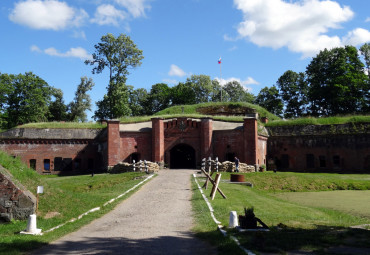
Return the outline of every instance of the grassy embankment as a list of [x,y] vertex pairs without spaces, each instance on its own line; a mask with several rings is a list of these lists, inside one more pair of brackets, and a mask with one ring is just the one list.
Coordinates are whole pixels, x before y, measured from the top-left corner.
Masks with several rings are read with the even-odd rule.
[[355,116],[340,116],[326,117],[316,118],[310,117],[300,118],[288,120],[277,120],[269,121],[265,126],[269,127],[278,126],[283,126],[304,125],[334,125],[338,124],[357,123],[369,123],[370,121],[370,115],[359,115]]
[[18,233],[26,228],[27,221],[13,221],[7,224],[0,224],[0,254],[20,254],[39,247],[64,235],[74,231],[86,224],[112,210],[118,203],[129,196],[131,193],[122,197],[111,204],[102,207],[103,204],[111,199],[116,197],[140,182],[145,174],[141,173],[107,174],[95,174],[94,178],[89,175],[61,177],[53,175],[40,175],[28,168],[18,159],[13,158],[0,151],[0,164],[5,168],[9,170],[13,176],[32,192],[35,193],[37,186],[44,186],[44,194],[40,194],[39,210],[38,214],[37,227],[45,231],[70,220],[95,207],[101,207],[101,210],[92,213],[85,216],[80,220],[68,224],[52,232],[47,233],[42,236],[19,235]]
[[101,129],[106,127],[106,124],[102,124],[97,122],[88,122],[84,123],[76,122],[41,122],[37,123],[30,123],[18,126],[16,127],[19,128],[56,128],[54,129],[61,128],[67,128],[86,129]]
[[[201,114],[198,110],[205,107],[221,107],[225,106],[237,109],[245,107],[254,109],[260,116],[266,116],[272,120],[276,120],[281,119],[265,109],[257,105],[252,104],[248,103],[238,102],[233,103],[219,102],[213,102],[211,103],[205,103],[190,105],[185,105],[173,106],[163,110],[156,113],[152,116],[144,116],[134,117],[120,118],[121,122],[129,123],[132,122],[137,122],[148,121],[154,117],[170,118],[183,117],[194,118],[198,118],[211,117],[206,114]],[[211,116],[214,120],[226,121],[231,122],[242,122],[245,116]]]
[[[269,121],[265,126],[282,126],[305,125],[330,125],[352,123],[370,123],[370,115],[344,116],[324,117],[318,118],[310,117],[306,117],[294,119],[283,120],[258,105],[242,102],[217,102],[213,103],[205,103],[190,105],[185,105],[173,106],[158,112],[151,116],[133,116],[120,118],[121,123],[133,123],[150,121],[154,117],[160,117],[166,119],[179,117],[198,118],[210,117],[209,115],[200,113],[198,109],[210,107],[218,108],[226,107],[229,109],[235,109],[252,108],[258,113],[260,117],[268,117]],[[84,123],[68,122],[47,122],[43,123],[30,123],[23,125],[17,127],[20,128],[98,128],[105,128],[106,124],[103,125],[95,122]],[[210,116],[215,120],[231,122],[242,122],[245,116]]]
[[[315,174],[279,172],[278,173],[267,172],[245,174],[246,180],[254,184],[253,188],[244,185],[221,183],[220,187],[227,196],[225,200],[218,194],[212,204],[215,216],[224,226],[228,226],[229,216],[230,211],[237,211],[238,215],[244,215],[244,207],[254,207],[255,214],[271,228],[271,232],[250,232],[238,233],[233,230],[227,230],[236,236],[244,247],[257,253],[262,252],[271,252],[283,254],[290,251],[326,252],[326,248],[343,246],[362,248],[370,248],[370,231],[347,228],[351,226],[370,223],[370,175]],[[230,239],[222,237],[216,229],[216,225],[211,218],[209,211],[195,184],[194,185],[193,206],[196,217],[196,225],[194,229],[198,236],[207,240],[218,247],[222,254],[244,254],[238,250]],[[222,180],[229,180],[231,173],[222,173]],[[210,188],[205,194],[210,194]]]

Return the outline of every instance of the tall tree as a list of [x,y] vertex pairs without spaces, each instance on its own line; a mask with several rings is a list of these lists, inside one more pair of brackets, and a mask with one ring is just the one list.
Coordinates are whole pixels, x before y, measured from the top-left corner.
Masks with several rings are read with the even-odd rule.
[[171,90],[166,83],[159,83],[154,85],[153,85],[147,97],[146,106],[147,115],[148,114],[153,114],[166,108],[170,106],[171,100]]
[[101,101],[97,102],[98,109],[95,113],[94,118],[116,118],[132,114],[128,104],[129,96],[129,91],[126,85],[127,76],[129,75],[129,69],[134,68],[141,65],[141,60],[143,59],[142,52],[134,43],[129,36],[122,34],[117,37],[109,33],[101,38],[101,42],[95,45],[95,52],[92,56],[92,60],[86,60],[84,63],[95,66],[92,71],[93,74],[102,72],[105,68],[109,68],[109,82],[107,88],[107,93]]
[[146,103],[148,95],[148,93],[145,88],[140,88],[136,90],[133,89],[133,86],[128,86],[129,92],[129,103],[132,115],[133,116],[141,116],[146,114]]
[[34,122],[47,121],[49,114],[49,106],[53,90],[44,80],[31,72],[26,72],[28,73],[15,75],[11,74],[10,75],[6,74],[1,75],[1,80],[0,84],[7,84],[4,86],[8,89],[7,101],[3,106],[5,113],[7,125],[8,128],[13,127],[19,124]]
[[226,95],[225,96],[225,100],[227,97],[227,101],[238,102],[246,102],[253,103],[255,99],[254,95],[248,92],[238,81],[234,80],[234,81],[229,82],[225,85],[223,89]]
[[223,88],[223,101],[241,102],[239,101],[241,101],[244,95],[244,90],[242,86],[241,86],[239,82],[234,80],[234,81],[227,82]]
[[85,76],[86,77],[81,77],[81,81],[76,90],[74,99],[73,100],[69,105],[70,115],[70,120],[78,122],[78,121],[82,122],[86,122],[87,120],[87,114],[84,112],[87,110],[91,110],[91,101],[90,96],[86,93],[89,91],[93,88],[94,84],[92,78],[88,78]]
[[171,88],[171,99],[172,105],[192,104],[195,104],[196,102],[196,96],[194,90],[186,83],[182,83],[180,82],[179,84]]
[[370,43],[365,43],[365,44],[361,46],[360,50],[361,54],[364,58],[366,67],[366,70],[370,81]]
[[213,79],[215,80],[212,80],[212,90],[210,94],[210,98],[211,102],[220,102],[221,100],[221,90],[223,90],[223,89],[220,83],[217,79]]
[[278,116],[281,116],[283,111],[283,103],[279,95],[279,93],[278,89],[274,86],[273,86],[269,88],[268,87],[264,87],[259,93],[256,98],[256,104],[257,104],[265,108],[265,109]]
[[361,106],[364,105],[364,94],[366,90],[366,76],[364,72],[364,66],[359,57],[357,49],[351,45],[344,48],[334,48],[330,50],[325,49],[318,54],[310,63],[306,70],[307,80],[310,85],[309,92],[310,107],[312,115],[317,116],[327,116],[339,114],[355,113],[361,111]]
[[4,74],[0,73],[0,129],[4,127],[4,129],[8,127],[7,123],[8,119],[7,113],[8,105],[7,106],[8,101],[8,97],[11,92],[13,89],[12,85],[11,78],[8,74]]
[[67,117],[67,107],[64,102],[62,89],[61,91],[61,89],[52,88],[52,97],[54,97],[54,100],[50,102],[49,109],[50,114],[48,118],[48,121],[64,121],[69,120]]
[[284,117],[289,118],[294,118],[303,116],[306,112],[308,102],[307,97],[308,89],[308,85],[306,81],[304,73],[297,73],[293,71],[288,70],[278,79],[277,84],[280,90],[280,94],[285,104]]
[[366,71],[368,76],[367,83],[364,94],[364,100],[362,108],[362,112],[364,112],[369,113],[370,111],[370,43],[365,43],[360,49],[361,54],[364,58],[366,67]]
[[191,77],[187,79],[186,84],[191,87],[194,92],[195,96],[195,99],[196,103],[200,103],[209,102],[211,98],[212,88],[213,90],[212,84],[212,80],[211,82],[210,76],[204,75],[191,75]]

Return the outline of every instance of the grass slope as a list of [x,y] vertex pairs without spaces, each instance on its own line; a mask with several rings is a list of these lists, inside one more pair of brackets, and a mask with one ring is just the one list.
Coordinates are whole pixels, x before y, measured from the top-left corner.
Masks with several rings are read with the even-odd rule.
[[[227,106],[231,107],[236,108],[240,107],[241,108],[245,107],[254,109],[258,113],[260,117],[267,117],[272,120],[276,120],[280,119],[280,118],[261,107],[250,103],[242,102],[232,102],[228,103],[224,102],[208,102],[210,103],[205,103],[190,105],[183,105],[170,107],[159,112],[155,114],[155,116],[170,115],[176,115],[184,113],[185,114],[199,114],[198,109],[204,107],[211,106],[215,107],[216,106],[222,107],[223,106]],[[232,117],[220,116],[212,116],[212,118],[218,119],[226,119],[233,118],[237,121],[242,121],[245,116],[236,116]],[[182,108],[184,109],[182,113]]]
[[[272,120],[276,120],[281,119],[260,106],[247,103],[239,102],[231,103],[217,102],[211,103],[205,103],[190,105],[183,105],[173,106],[165,109],[156,113],[152,116],[147,116],[125,117],[119,119],[123,123],[131,123],[149,121],[154,117],[160,117],[165,119],[181,117],[195,118],[199,118],[210,117],[209,115],[201,114],[197,111],[200,108],[210,106],[220,106],[218,107],[227,106],[234,108],[241,108],[246,107],[250,108],[255,109],[258,113],[260,117],[266,116]],[[214,116],[213,114],[212,119],[230,122],[242,122],[245,116]]]
[[37,227],[45,231],[70,220],[95,207],[100,207],[101,211],[94,212],[73,223],[69,223],[62,227],[52,232],[39,236],[19,235],[18,233],[26,228],[27,221],[13,221],[7,224],[0,224],[0,254],[18,254],[32,250],[75,230],[110,211],[121,201],[131,194],[126,195],[109,205],[101,207],[104,203],[116,197],[132,187],[141,181],[145,174],[141,173],[107,174],[96,174],[93,178],[89,175],[60,177],[53,175],[39,175],[34,171],[26,167],[19,159],[11,157],[0,151],[0,164],[5,168],[9,170],[14,177],[33,193],[35,193],[37,186],[44,186],[44,194],[40,194],[39,209]]
[[[237,211],[238,215],[243,215],[245,207],[254,207],[255,214],[271,228],[271,232],[238,233],[233,230],[227,230],[234,234],[245,247],[257,253],[262,252],[269,252],[284,253],[296,250],[323,253],[328,247],[343,245],[359,247],[363,249],[370,248],[370,231],[349,229],[349,226],[370,223],[370,211],[366,211],[367,206],[358,205],[354,198],[361,197],[362,201],[367,201],[370,187],[370,175],[305,174],[293,173],[273,173],[267,172],[245,174],[245,179],[254,184],[253,188],[243,185],[221,182],[220,187],[228,199],[223,199],[218,193],[212,204],[215,216],[224,226],[228,226],[229,215],[230,211]],[[194,229],[200,237],[212,242],[218,238],[216,227],[202,198],[194,186],[193,202],[196,218],[196,225]],[[319,197],[323,197],[329,195],[333,203],[340,202],[341,206],[333,207],[333,204],[313,203],[314,198],[306,196],[307,190]],[[333,190],[356,189],[366,191],[353,191],[346,196]],[[234,254],[225,250],[225,245],[221,240],[219,245],[222,254]],[[227,181],[230,177],[230,173],[222,173],[222,180]],[[357,208],[361,213],[356,212],[350,209]],[[207,190],[206,195],[210,194],[210,189]],[[297,199],[289,198],[299,196]]]
[[310,117],[293,119],[289,120],[277,120],[269,121],[266,125],[267,127],[280,126],[306,125],[334,125],[338,124],[357,123],[369,123],[370,121],[370,115],[359,115],[357,116],[338,116],[328,117],[316,118]]
[[76,122],[42,122],[38,123],[30,123],[18,126],[16,127],[19,128],[64,128],[83,129],[101,129],[106,128],[106,126],[108,125],[95,122],[88,122],[84,123]]

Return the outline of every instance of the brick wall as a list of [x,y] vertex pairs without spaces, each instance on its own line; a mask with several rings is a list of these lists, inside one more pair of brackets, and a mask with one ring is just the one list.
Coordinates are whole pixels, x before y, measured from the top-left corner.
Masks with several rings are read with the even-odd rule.
[[[82,171],[86,171],[91,167],[96,170],[102,168],[101,156],[98,152],[98,144],[92,140],[53,140],[37,139],[39,140],[31,139],[24,140],[18,139],[7,139],[5,140],[0,140],[0,149],[13,156],[19,157],[28,167],[35,168],[36,171],[40,173],[50,173],[57,174],[63,172],[74,171],[78,172]],[[55,162],[56,158],[59,158],[59,163]]]
[[254,165],[258,164],[258,144],[257,123],[257,116],[253,117],[255,118],[246,118],[245,117],[243,126],[244,130],[244,158],[245,162],[249,165]]
[[137,154],[138,160],[145,160],[152,161],[152,136],[151,132],[120,132],[120,155],[119,160],[131,163],[132,159],[129,157],[133,154]]
[[0,150],[6,151],[9,154],[18,157],[29,167],[33,168],[40,173],[50,173],[55,174],[72,171],[76,172],[85,172],[88,170],[99,170],[104,167],[103,160],[101,134],[103,131],[99,129],[51,129],[15,128],[0,134]]
[[200,136],[201,140],[201,144],[200,148],[201,152],[201,158],[204,158],[213,157],[213,154],[211,146],[212,140],[213,131],[212,124],[212,119],[208,118],[203,118],[201,121]]
[[[213,152],[214,157],[218,157],[219,161],[227,161],[225,160],[233,161],[233,157],[236,156],[239,158],[240,162],[244,163],[246,162],[244,152],[243,130],[224,130],[220,131],[214,131],[212,144]],[[226,157],[229,156],[229,158]]]
[[118,120],[109,120],[107,124],[107,143],[108,167],[116,165],[120,160],[120,131],[119,127],[120,121]]
[[164,152],[165,154],[164,147],[164,130],[163,119],[161,118],[152,118],[152,161],[155,162],[163,162],[164,160]]
[[176,146],[182,144],[186,144],[190,146],[195,150],[196,158],[196,165],[200,165],[201,160],[201,156],[200,147],[201,147],[200,140],[201,142],[200,133],[200,122],[191,119],[183,118],[176,119],[171,120],[173,121],[164,122],[164,149],[165,153],[164,160],[166,164],[170,165],[170,151]]
[[267,144],[268,138],[263,136],[258,136],[257,149],[257,163],[259,166],[264,165],[266,166],[267,162]]
[[366,124],[347,124],[343,125],[298,126],[278,127],[268,128],[271,135],[268,140],[268,157],[274,159],[277,167],[283,170],[298,171],[321,172],[345,172],[370,173],[370,125]]

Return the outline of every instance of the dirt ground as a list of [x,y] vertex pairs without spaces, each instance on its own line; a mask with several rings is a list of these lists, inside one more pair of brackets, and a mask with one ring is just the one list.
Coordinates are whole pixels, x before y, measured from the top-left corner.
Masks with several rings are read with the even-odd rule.
[[137,192],[117,206],[114,210],[77,231],[66,236],[34,252],[34,254],[128,254],[132,255],[145,254],[216,254],[214,249],[196,238],[191,231],[193,223],[193,217],[191,209],[191,174],[195,171],[189,170],[161,170],[158,176],[147,183]]

